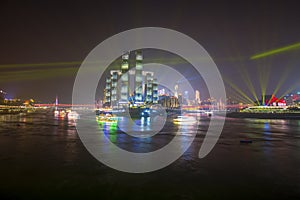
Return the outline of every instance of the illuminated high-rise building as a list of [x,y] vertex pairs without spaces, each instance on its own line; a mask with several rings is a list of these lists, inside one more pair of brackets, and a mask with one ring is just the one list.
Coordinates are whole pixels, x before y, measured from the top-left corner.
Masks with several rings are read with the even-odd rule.
[[174,88],[175,90],[174,96],[177,98],[178,98],[178,84],[176,84]]
[[188,105],[190,104],[189,97],[189,93],[186,89],[186,91],[184,91],[183,98],[183,104]]
[[152,88],[152,100],[153,104],[157,104],[158,102],[158,86],[157,79],[155,78],[153,79]]
[[106,79],[105,94],[105,103],[108,105],[112,104],[111,103],[111,77],[107,77]]
[[143,74],[142,76],[143,67],[142,63],[143,59],[142,53],[140,51],[136,51],[136,56],[135,77],[135,102],[137,102],[138,103],[143,101],[143,95],[142,97],[143,89]]
[[195,92],[195,100],[196,104],[200,104],[200,93],[197,89]]
[[143,71],[143,57],[141,51],[135,51],[135,69],[130,69],[129,61],[130,59],[130,54],[131,53],[127,52],[122,55],[121,70],[110,70],[110,76],[106,78],[106,83],[105,85],[103,105],[106,107],[119,108],[125,105],[133,104],[135,106],[139,106],[144,103],[149,104],[157,104],[159,99],[158,96],[158,86],[157,79],[154,79],[154,73],[150,71]]
[[119,92],[118,85],[118,81],[120,74],[121,76],[121,71],[119,70],[111,70],[111,105],[112,107],[116,107],[118,104],[117,99],[118,101],[119,97],[118,90]]
[[152,73],[146,73],[145,80],[146,84],[145,91],[145,99],[146,103],[152,103],[152,92],[153,94],[152,88],[152,84],[153,78],[151,74]]
[[122,55],[121,73],[122,73],[121,77],[120,102],[118,102],[122,104],[126,104],[128,103],[129,93],[129,72],[128,74],[129,68],[129,52],[127,52]]

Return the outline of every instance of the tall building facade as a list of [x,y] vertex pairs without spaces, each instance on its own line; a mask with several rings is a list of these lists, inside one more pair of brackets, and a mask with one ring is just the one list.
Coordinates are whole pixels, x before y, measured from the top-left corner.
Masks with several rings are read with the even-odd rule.
[[197,89],[195,92],[195,102],[196,104],[200,104],[201,102],[200,97],[200,93]]
[[106,78],[105,93],[105,102],[107,105],[108,106],[112,105],[111,104],[111,78],[109,77]]
[[153,79],[152,88],[152,100],[153,104],[158,104],[158,99],[159,101],[158,96],[158,86],[157,79],[155,78]]
[[[153,79],[153,72],[143,71],[143,56],[141,51],[136,51],[134,59],[135,59],[135,69],[130,69],[130,65],[129,62],[130,54],[131,53],[127,52],[122,55],[121,68],[120,70],[110,70],[110,76],[106,78],[106,81],[104,93],[104,102],[105,106],[117,107],[121,107],[130,103],[133,104],[158,104],[158,86],[157,79]],[[134,86],[133,91],[130,91],[130,85],[132,86],[130,81],[134,81]],[[133,96],[129,93],[133,92]]]
[[122,55],[121,74],[122,72],[121,78],[120,99],[119,103],[122,104],[127,104],[129,96],[129,62],[129,52],[127,52]]
[[142,97],[143,91],[143,74],[142,76],[143,67],[142,63],[143,57],[141,52],[139,51],[136,52],[136,57],[135,62],[136,60],[135,73],[135,102],[138,103],[142,103],[143,101],[143,95]]
[[121,75],[121,71],[119,70],[112,70],[111,73],[111,107],[117,107],[118,105],[119,96],[118,91],[119,91],[118,84],[119,76]]
[[151,74],[152,73],[146,73],[145,80],[146,84],[145,91],[145,102],[147,103],[151,103],[152,101],[152,96],[153,90],[152,86],[153,88],[152,81],[153,83],[153,78]]

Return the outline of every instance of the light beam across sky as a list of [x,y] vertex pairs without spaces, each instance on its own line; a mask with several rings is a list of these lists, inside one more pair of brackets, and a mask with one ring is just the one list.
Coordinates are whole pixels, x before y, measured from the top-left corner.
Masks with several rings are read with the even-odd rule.
[[259,59],[265,57],[278,54],[284,52],[293,50],[300,49],[300,42],[290,45],[279,48],[274,49],[264,52],[256,54],[250,57],[251,60]]

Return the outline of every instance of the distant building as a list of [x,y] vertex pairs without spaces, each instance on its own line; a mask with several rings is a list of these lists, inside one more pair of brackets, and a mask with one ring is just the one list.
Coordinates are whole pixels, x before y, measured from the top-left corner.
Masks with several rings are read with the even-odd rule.
[[159,105],[160,103],[163,107],[168,108],[179,108],[180,106],[179,102],[177,97],[173,96],[160,96],[159,99]]
[[183,98],[182,94],[179,93],[178,96],[178,101],[179,105],[183,105]]
[[177,83],[174,88],[175,89],[175,93],[174,96],[178,98],[178,91],[179,87]]
[[189,101],[189,92],[188,91],[184,91],[183,98],[183,104],[185,105],[189,105],[190,104]]
[[201,103],[200,98],[200,93],[197,89],[195,92],[195,102],[196,104],[200,104]]
[[298,93],[292,93],[285,96],[284,95],[284,99],[286,103],[286,105],[291,106],[293,106],[299,104],[300,100],[300,92],[296,92]]
[[266,96],[262,96],[262,98],[260,102],[261,105],[272,106],[285,106],[287,105],[285,99],[279,99],[277,98],[273,95],[264,95]]
[[3,104],[4,98],[5,100],[5,95],[6,93],[2,90],[0,90],[0,104]]

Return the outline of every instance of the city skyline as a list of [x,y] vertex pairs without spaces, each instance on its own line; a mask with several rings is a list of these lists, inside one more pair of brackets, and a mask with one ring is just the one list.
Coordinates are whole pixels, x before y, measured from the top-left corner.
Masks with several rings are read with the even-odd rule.
[[[278,97],[292,88],[296,91],[300,90],[297,76],[300,72],[299,63],[297,57],[300,31],[298,27],[299,17],[296,8],[293,4],[275,3],[270,4],[265,2],[257,4],[251,3],[223,2],[214,4],[190,2],[188,5],[181,2],[155,4],[139,3],[123,4],[105,3],[97,5],[88,5],[83,9],[80,3],[74,3],[70,8],[66,3],[62,3],[58,6],[54,3],[48,3],[46,8],[44,4],[24,4],[20,7],[10,3],[5,3],[1,8],[3,35],[1,39],[0,56],[0,88],[10,94],[9,98],[33,98],[45,102],[52,102],[57,94],[62,102],[71,103],[72,88],[77,71],[83,59],[95,46],[108,37],[125,30],[138,27],[149,26],[154,26],[170,28],[184,33],[193,38],[205,48],[215,61],[225,82],[228,96],[241,96],[232,85],[235,85],[255,102],[254,92],[258,98],[262,93],[271,94],[276,91]],[[171,63],[175,68],[180,69],[185,67],[185,63],[163,53],[154,53],[148,56],[149,60],[160,61],[167,64]],[[200,91],[204,98],[208,97],[205,86],[198,76],[194,77],[192,72],[182,70],[183,74],[190,80],[195,89]],[[134,13],[125,13],[122,19],[118,17],[117,13],[121,13],[128,7],[133,7]],[[265,57],[251,58],[256,55],[271,50],[275,50]],[[280,51],[276,53],[277,49],[291,47],[295,47],[287,51]],[[15,20],[9,17],[12,10],[14,14]],[[98,12],[98,8],[106,8],[104,12]],[[165,12],[169,9],[175,11],[170,13]],[[177,20],[173,23],[169,23],[173,18]],[[164,18],[157,18],[162,15],[164,13]],[[134,5],[140,8],[134,10]],[[181,15],[175,15],[177,11]]]
[[149,200],[164,199],[168,200],[195,199],[258,199],[300,199],[300,30],[300,2],[292,1],[180,0],[148,1],[141,0],[111,1],[3,1],[0,7],[0,169],[0,199],[138,199]]

